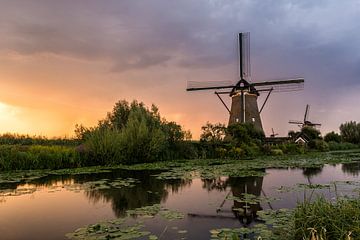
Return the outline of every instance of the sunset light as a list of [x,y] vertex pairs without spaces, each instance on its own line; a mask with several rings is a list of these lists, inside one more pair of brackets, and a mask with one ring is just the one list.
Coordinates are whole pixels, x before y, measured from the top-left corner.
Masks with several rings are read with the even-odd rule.
[[43,240],[125,239],[172,240],[244,239],[305,240],[315,239],[334,240],[342,239],[353,240],[360,239],[360,76],[360,0],[354,0],[134,0],[0,0],[0,240]]

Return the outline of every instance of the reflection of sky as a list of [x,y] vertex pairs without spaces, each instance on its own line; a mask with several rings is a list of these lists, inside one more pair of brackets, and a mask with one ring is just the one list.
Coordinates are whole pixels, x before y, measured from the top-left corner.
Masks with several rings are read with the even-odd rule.
[[[45,178],[34,181],[30,184],[20,185],[16,189],[35,189],[36,191],[24,195],[0,197],[0,227],[1,237],[5,239],[28,239],[28,236],[52,236],[52,239],[63,239],[64,234],[85,225],[115,218],[119,211],[124,211],[125,206],[142,206],[160,202],[165,207],[173,210],[177,210],[185,214],[185,219],[173,222],[169,226],[169,234],[176,234],[175,230],[170,230],[170,226],[176,226],[180,229],[187,229],[189,239],[208,239],[208,230],[213,228],[226,227],[241,227],[240,221],[234,217],[232,209],[235,205],[233,200],[224,200],[226,196],[239,195],[246,189],[250,193],[259,193],[262,197],[279,198],[279,200],[268,203],[263,202],[254,209],[268,209],[291,208],[306,197],[314,197],[319,193],[331,198],[335,197],[335,193],[327,189],[317,190],[313,193],[309,190],[304,191],[279,193],[277,189],[281,186],[291,187],[299,183],[326,184],[336,181],[357,181],[359,176],[355,174],[355,168],[351,173],[343,171],[343,165],[326,165],[309,178],[305,176],[303,169],[267,169],[265,177],[231,178],[223,177],[214,181],[207,181],[196,179],[189,181],[162,181],[146,177],[142,178],[143,183],[129,189],[124,188],[116,190],[99,190],[90,195],[88,191],[70,191],[68,187],[74,184],[106,178],[118,178],[120,173],[105,173],[96,175],[80,175],[75,177],[67,176],[59,176],[46,182]],[[159,234],[164,230],[165,223],[157,218],[147,224]],[[338,195],[353,194],[353,186],[338,184]],[[200,217],[191,217],[186,214],[194,214]],[[123,172],[123,177],[130,173]],[[215,211],[221,207],[221,212]],[[163,187],[163,192],[159,187]],[[123,201],[132,201],[131,203]]]
[[75,123],[94,124],[110,110],[116,100],[125,98],[142,100],[147,104],[156,103],[163,115],[170,120],[178,121],[197,136],[201,125],[207,121],[216,122],[227,122],[227,112],[212,92],[194,93],[185,92],[185,81],[237,80],[237,65],[236,32],[251,31],[252,80],[261,80],[301,76],[306,79],[304,92],[273,94],[263,113],[263,123],[267,133],[272,129],[281,134],[286,134],[290,126],[286,123],[290,119],[301,119],[307,102],[312,106],[310,120],[321,122],[323,131],[336,130],[340,123],[360,117],[360,110],[353,105],[358,99],[359,84],[358,79],[359,72],[360,6],[358,1],[295,1],[216,1],[200,0],[195,2],[190,0],[173,2],[165,0],[143,1],[87,1],[86,5],[69,0],[53,2],[29,0],[25,2],[16,0],[2,2],[0,12],[0,102],[17,110],[9,119],[0,118],[0,132],[15,131],[35,134],[62,135],[72,133]]

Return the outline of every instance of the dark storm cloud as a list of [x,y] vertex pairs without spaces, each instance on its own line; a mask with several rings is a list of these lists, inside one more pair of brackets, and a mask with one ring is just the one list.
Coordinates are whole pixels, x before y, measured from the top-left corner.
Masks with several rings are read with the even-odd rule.
[[[108,71],[113,74],[122,74],[144,72],[151,74],[152,67],[172,69],[187,69],[191,77],[193,72],[200,74],[222,69],[225,78],[236,76],[238,59],[236,34],[241,31],[251,31],[251,49],[252,75],[254,80],[271,79],[298,76],[304,76],[306,81],[303,101],[325,101],[322,106],[326,111],[338,97],[329,96],[324,100],[324,94],[336,94],[339,90],[359,86],[360,60],[360,2],[355,0],[342,1],[334,0],[287,0],[196,0],[173,1],[169,0],[114,0],[100,1],[90,0],[82,1],[64,0],[60,1],[38,0],[2,0],[0,7],[0,51],[12,51],[26,55],[49,53],[83,60],[108,64]],[[160,80],[152,80],[149,84],[154,85]],[[234,70],[231,74],[222,67]],[[168,81],[177,81],[176,76]],[[186,77],[178,76],[180,80]]]
[[315,69],[326,66],[330,69],[338,69],[337,74],[343,69],[348,68],[347,75],[357,74],[357,68],[352,65],[358,63],[359,54],[350,50],[359,39],[359,22],[354,19],[360,7],[356,1],[347,1],[340,4],[336,1],[204,1],[177,1],[156,0],[152,1],[10,1],[3,1],[0,12],[1,30],[5,37],[0,42],[2,48],[9,48],[23,54],[52,53],[94,60],[108,60],[112,62],[112,71],[124,71],[134,69],[141,69],[165,63],[173,59],[179,66],[187,68],[202,68],[219,66],[237,61],[235,32],[244,31],[252,31],[252,42],[253,62],[265,57],[301,68],[308,69],[309,65]]

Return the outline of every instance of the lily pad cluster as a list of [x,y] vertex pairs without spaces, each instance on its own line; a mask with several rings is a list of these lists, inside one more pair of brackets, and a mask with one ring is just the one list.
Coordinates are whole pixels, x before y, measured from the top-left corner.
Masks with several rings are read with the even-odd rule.
[[246,193],[244,193],[239,197],[231,195],[227,196],[226,199],[227,200],[231,200],[242,203],[251,204],[257,204],[263,202],[270,202],[278,200],[279,199],[274,198],[270,198],[266,197],[258,196],[252,194]]
[[214,229],[210,230],[210,236],[212,240],[229,240],[227,239],[236,240],[244,239],[265,240],[279,240],[292,239],[292,232],[293,228],[291,227],[293,214],[292,210],[284,209],[278,210],[272,210],[258,211],[259,219],[263,221],[263,223],[259,223],[254,225],[250,227],[230,228],[224,228]]
[[[70,239],[93,240],[98,240],[119,239],[135,239],[146,236],[152,234],[148,231],[143,231],[143,225],[138,223],[134,225],[130,226],[125,226],[114,224],[109,223],[111,222],[106,222],[102,223],[92,224],[85,228],[80,228],[76,230],[72,233],[66,234],[66,237]],[[152,237],[151,240],[156,238]]]
[[[184,214],[176,211],[167,209],[163,207],[159,204],[154,204],[156,205],[146,206],[127,211],[127,217],[111,220],[89,225],[78,229],[71,233],[66,234],[66,237],[70,239],[116,239],[136,239],[147,236],[149,240],[155,240],[160,238],[149,231],[144,230],[145,226],[146,219],[151,218],[158,216],[163,219],[168,221],[180,219],[184,219]],[[179,230],[178,233],[181,234],[185,234],[188,232],[185,230]],[[140,220],[134,222],[134,218]]]
[[87,190],[101,190],[113,188],[117,188],[130,187],[134,187],[136,183],[140,182],[136,179],[132,178],[127,178],[125,179],[121,178],[117,178],[115,179],[102,179],[95,181],[90,181],[83,184],[83,188]]
[[161,206],[160,204],[153,204],[155,205],[147,206],[143,207],[132,210],[128,210],[127,213],[128,216],[139,217],[152,218],[158,215],[167,220],[171,220],[182,219],[184,218],[184,214],[181,213],[181,212],[170,210]]

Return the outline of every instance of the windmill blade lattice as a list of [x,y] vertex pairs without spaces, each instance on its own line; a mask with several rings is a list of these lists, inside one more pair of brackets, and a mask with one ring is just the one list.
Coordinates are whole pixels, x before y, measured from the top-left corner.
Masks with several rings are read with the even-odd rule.
[[300,78],[295,78],[297,79],[277,80],[260,82],[256,82],[251,84],[252,86],[256,87],[256,90],[261,92],[262,91],[269,91],[271,88],[273,92],[287,92],[298,91],[303,90],[304,86],[304,79]]
[[202,82],[192,81],[188,81],[187,84],[187,91],[210,90],[208,89],[221,89],[232,88],[235,86],[234,82],[230,81],[212,81]]

